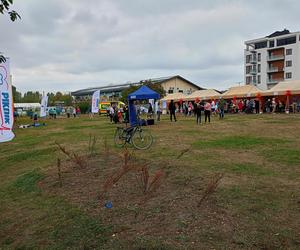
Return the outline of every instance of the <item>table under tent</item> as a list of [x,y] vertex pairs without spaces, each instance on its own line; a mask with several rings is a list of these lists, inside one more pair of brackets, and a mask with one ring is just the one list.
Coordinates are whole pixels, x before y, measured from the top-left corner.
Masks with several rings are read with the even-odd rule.
[[139,100],[148,100],[152,99],[155,101],[159,99],[160,99],[160,97],[159,93],[158,93],[146,86],[141,86],[139,89],[134,92],[129,94],[128,96],[129,110],[129,117],[130,125],[133,126],[137,125],[140,122],[137,117],[137,110],[136,112],[135,102]]

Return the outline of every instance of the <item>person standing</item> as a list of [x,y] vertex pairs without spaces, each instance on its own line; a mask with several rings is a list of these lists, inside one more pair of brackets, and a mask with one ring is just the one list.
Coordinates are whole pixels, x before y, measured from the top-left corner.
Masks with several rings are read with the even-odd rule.
[[33,124],[35,127],[38,123],[38,116],[36,112],[33,114]]
[[117,110],[118,122],[121,123],[122,123],[122,114],[121,109],[119,109]]
[[215,113],[216,111],[216,105],[214,100],[212,100],[211,105],[211,110],[213,115],[217,114]]
[[197,124],[201,124],[201,110],[202,108],[200,102],[196,104],[195,110],[196,118],[196,122]]
[[238,104],[238,108],[240,114],[241,113],[243,112],[243,105],[244,107],[243,102],[243,100],[240,100]]
[[277,104],[276,103],[276,99],[274,98],[272,98],[272,113],[275,113]]
[[218,109],[219,107],[219,119],[223,119],[224,117],[225,102],[225,100],[221,98],[219,102]]
[[153,108],[151,103],[149,103],[148,113],[147,117],[150,118],[152,118],[153,112]]
[[81,113],[80,107],[78,105],[76,108],[76,114],[79,118],[79,116]]
[[156,112],[157,116],[157,121],[160,121],[161,110],[160,106],[160,102],[157,103],[157,108]]
[[112,124],[113,121],[114,113],[114,109],[111,105],[109,108],[109,111],[110,121]]
[[68,106],[66,110],[67,116],[67,118],[70,118],[71,114],[71,108],[69,107]]
[[259,107],[260,105],[259,100],[255,100],[255,113],[258,114],[259,114],[260,110],[259,112]]
[[267,113],[270,113],[271,109],[271,104],[272,106],[271,101],[269,98],[265,104],[265,109]]
[[123,110],[124,112],[124,120],[126,124],[129,123],[129,109],[127,105],[126,105]]
[[176,119],[176,115],[175,114],[176,108],[175,104],[173,100],[172,99],[169,105],[170,119],[172,123],[172,117],[174,117],[174,121],[176,122],[177,120]]
[[211,104],[208,102],[206,102],[206,104],[204,106],[205,122],[206,124],[207,120],[207,118],[209,123],[210,123],[211,109]]
[[188,106],[186,102],[185,101],[183,108],[183,110],[185,117],[188,115]]

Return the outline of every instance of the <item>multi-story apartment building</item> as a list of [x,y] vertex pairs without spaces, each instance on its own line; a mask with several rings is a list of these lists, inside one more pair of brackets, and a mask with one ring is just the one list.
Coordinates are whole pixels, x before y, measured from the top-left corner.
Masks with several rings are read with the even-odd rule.
[[269,89],[281,81],[294,80],[300,80],[300,32],[294,32],[292,33],[287,30],[275,32],[267,37],[251,40],[245,42],[246,48],[244,52],[245,76],[245,83],[257,86],[262,89],[265,90]]

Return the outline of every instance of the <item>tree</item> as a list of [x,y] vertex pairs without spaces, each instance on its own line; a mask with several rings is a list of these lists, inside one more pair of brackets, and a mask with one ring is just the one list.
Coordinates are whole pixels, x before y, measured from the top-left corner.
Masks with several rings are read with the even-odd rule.
[[22,100],[22,96],[21,92],[18,92],[15,86],[12,86],[13,98],[14,102],[16,103],[20,103]]
[[161,98],[165,96],[166,94],[166,93],[161,84],[162,83],[157,83],[151,81],[151,80],[147,80],[145,81],[141,81],[140,83],[141,85],[136,86],[133,85],[128,88],[123,90],[121,94],[122,98],[121,96],[120,100],[127,103],[127,98],[129,94],[135,91],[143,85],[144,85],[155,91],[160,94],[160,96]]
[[[3,14],[8,14],[10,17],[11,21],[15,22],[18,18],[21,19],[20,15],[15,11],[14,10],[10,10],[11,5],[13,4],[13,0],[0,0],[0,14],[5,15]],[[0,63],[2,63],[6,61],[5,57],[4,56],[0,54]]]
[[54,106],[58,103],[55,102],[62,102],[67,106],[71,106],[73,101],[72,96],[69,94],[64,94],[60,92],[56,92],[55,94],[53,93],[49,93],[47,94],[48,98],[48,102],[50,106]]
[[19,18],[20,19],[21,19],[20,15],[15,11],[14,10],[10,10],[11,5],[13,4],[13,0],[0,0],[0,13],[3,14],[8,14],[10,17],[11,21],[13,21],[13,22]]
[[39,103],[41,99],[42,95],[37,91],[35,92],[29,91],[25,93],[23,99],[22,97],[22,102],[27,103]]

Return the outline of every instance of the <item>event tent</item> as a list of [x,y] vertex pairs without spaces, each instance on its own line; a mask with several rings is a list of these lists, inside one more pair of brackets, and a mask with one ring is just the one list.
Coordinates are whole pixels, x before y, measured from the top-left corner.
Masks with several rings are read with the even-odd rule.
[[229,90],[222,94],[222,98],[226,99],[230,99],[235,97],[238,98],[255,97],[258,93],[262,93],[263,91],[255,86],[251,85],[245,85],[241,86],[238,86],[229,88]]
[[185,100],[187,96],[182,93],[175,93],[173,94],[169,94],[162,99],[160,100],[165,101],[171,101],[171,100],[175,101],[179,101],[180,99]]
[[20,108],[27,109],[36,109],[41,108],[41,104],[39,103],[14,103],[14,108],[16,109]]
[[160,96],[159,94],[148,87],[143,85],[139,89],[134,92],[129,94],[128,96],[129,106],[129,118],[131,126],[133,126],[137,124],[137,120],[136,109],[134,103],[134,101],[139,100],[143,100],[154,99],[156,100],[160,98]]
[[300,81],[298,80],[293,80],[289,81],[286,81],[280,82],[269,90],[262,92],[262,95],[265,96],[271,96],[286,95],[287,91],[289,91],[291,95],[296,95],[300,94]]
[[128,96],[128,100],[137,100],[154,99],[159,99],[160,97],[160,95],[156,92],[148,87],[144,85],[139,88],[139,89],[134,92],[129,94]]
[[194,92],[190,95],[187,95],[184,99],[184,100],[193,101],[197,98],[200,98],[198,99],[202,100],[219,99],[221,95],[220,93],[213,89],[208,89],[204,90],[199,90]]

